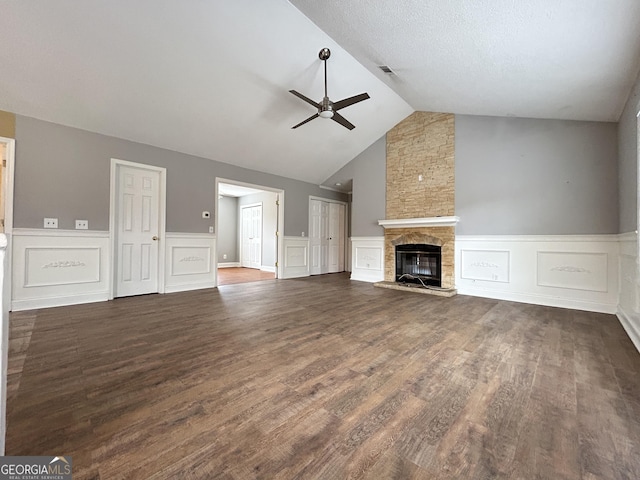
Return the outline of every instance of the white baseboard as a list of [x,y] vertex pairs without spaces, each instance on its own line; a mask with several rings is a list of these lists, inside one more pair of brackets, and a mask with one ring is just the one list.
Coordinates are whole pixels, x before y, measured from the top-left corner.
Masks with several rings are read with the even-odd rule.
[[183,283],[183,284],[167,286],[165,289],[165,293],[175,293],[179,292],[206,289],[215,288],[216,284],[213,280],[208,282],[192,283]]
[[639,353],[640,351],[640,318],[637,314],[631,315],[624,311],[625,310],[621,307],[617,311],[617,316],[620,322],[630,338]]
[[223,263],[218,263],[217,266],[219,268],[238,268],[240,267],[240,263],[238,262],[227,262]]
[[563,298],[554,296],[529,293],[500,291],[464,286],[456,286],[458,294],[523,303],[555,307],[594,312],[611,314],[615,314],[617,310],[617,305],[593,302],[582,300],[575,300],[568,298]]
[[262,265],[260,268],[261,271],[269,272],[271,273],[275,273],[276,271],[276,267],[274,266],[268,266]]
[[12,307],[13,311],[20,311],[71,305],[91,303],[107,301],[109,300],[108,292],[100,294],[80,294],[68,296],[59,296],[55,297],[18,300],[12,300]]

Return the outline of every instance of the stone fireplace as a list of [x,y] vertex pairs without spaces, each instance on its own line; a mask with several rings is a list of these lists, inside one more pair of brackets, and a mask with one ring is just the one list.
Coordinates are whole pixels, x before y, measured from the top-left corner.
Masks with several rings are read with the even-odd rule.
[[440,248],[441,289],[455,295],[454,254],[455,226],[459,219],[454,215],[455,201],[454,137],[455,133],[454,114],[416,112],[395,126],[387,135],[386,200],[386,219],[378,221],[385,229],[385,272],[383,284],[396,284],[396,245],[428,245]]

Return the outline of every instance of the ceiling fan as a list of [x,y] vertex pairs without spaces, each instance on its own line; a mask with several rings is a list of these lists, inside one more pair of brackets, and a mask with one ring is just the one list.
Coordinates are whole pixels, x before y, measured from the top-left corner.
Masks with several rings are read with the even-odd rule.
[[367,92],[347,98],[333,103],[329,98],[327,92],[327,60],[331,54],[329,48],[322,48],[319,53],[319,57],[324,63],[324,97],[320,103],[314,101],[294,90],[290,90],[289,92],[318,109],[318,112],[305,120],[292,127],[293,130],[318,117],[326,118],[330,118],[351,131],[356,127],[336,111],[370,98]]

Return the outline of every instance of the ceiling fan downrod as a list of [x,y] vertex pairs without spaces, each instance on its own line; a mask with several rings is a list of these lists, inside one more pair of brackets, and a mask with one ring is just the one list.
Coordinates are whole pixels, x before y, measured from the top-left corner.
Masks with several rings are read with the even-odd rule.
[[325,47],[319,51],[319,57],[324,63],[324,97],[321,105],[321,109],[318,115],[323,118],[329,118],[333,117],[333,103],[329,100],[328,96],[327,81],[327,60],[331,54],[330,49]]

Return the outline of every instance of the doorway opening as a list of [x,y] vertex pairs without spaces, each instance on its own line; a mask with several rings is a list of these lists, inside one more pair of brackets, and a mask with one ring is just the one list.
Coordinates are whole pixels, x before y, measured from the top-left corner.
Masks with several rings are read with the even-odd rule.
[[278,278],[282,276],[282,268],[278,261],[282,247],[282,237],[279,233],[283,228],[283,191],[267,187],[224,179],[216,179],[216,269],[218,286],[251,282]]

